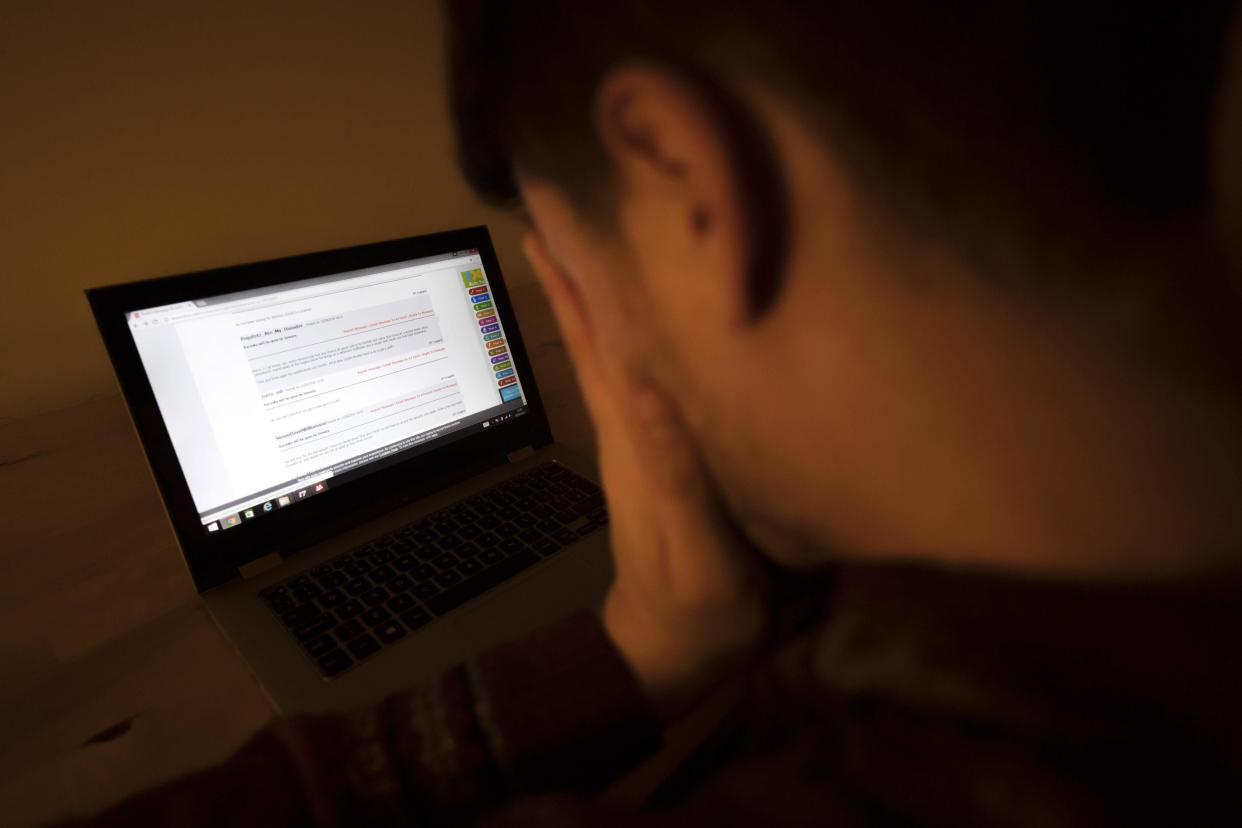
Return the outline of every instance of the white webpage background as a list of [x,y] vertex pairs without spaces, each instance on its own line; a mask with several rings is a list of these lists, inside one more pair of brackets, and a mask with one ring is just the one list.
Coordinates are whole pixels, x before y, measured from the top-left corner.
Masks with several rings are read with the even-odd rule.
[[[474,309],[460,277],[461,271],[481,267],[477,255],[331,282],[171,315],[165,325],[130,327],[197,508],[204,511],[327,468],[333,464],[500,404],[500,398]],[[351,364],[350,371],[376,377],[315,401],[314,409],[296,414],[299,402],[281,407],[278,420],[265,408],[241,337],[261,329],[375,309],[378,319],[396,303],[414,302],[418,296],[429,298],[439,330],[441,351],[407,370],[384,369],[392,355],[380,352],[365,370]],[[300,452],[281,451],[275,437],[327,416],[359,411],[425,389],[438,388],[453,384],[461,400],[450,399],[448,387],[436,396],[445,400],[443,410],[431,412],[404,432],[355,430],[362,438],[341,449],[289,464]]]

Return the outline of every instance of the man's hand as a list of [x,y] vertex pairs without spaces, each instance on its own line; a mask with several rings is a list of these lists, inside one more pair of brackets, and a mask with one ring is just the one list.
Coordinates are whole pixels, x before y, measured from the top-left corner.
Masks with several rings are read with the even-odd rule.
[[612,550],[617,575],[604,602],[604,626],[637,675],[653,704],[666,720],[674,719],[715,683],[749,663],[756,653],[766,625],[765,579],[759,559],[721,507],[673,407],[656,391],[635,381],[624,365],[606,364],[592,333],[594,329],[572,280],[552,258],[540,237],[532,232],[523,246],[555,312],[598,438],[600,469],[609,504]]

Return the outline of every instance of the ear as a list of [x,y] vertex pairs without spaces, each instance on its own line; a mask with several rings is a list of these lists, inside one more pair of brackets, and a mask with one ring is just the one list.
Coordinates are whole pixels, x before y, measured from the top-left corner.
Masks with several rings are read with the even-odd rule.
[[729,142],[708,101],[694,85],[672,70],[650,64],[627,64],[611,71],[599,86],[594,99],[594,120],[598,137],[612,163],[617,182],[621,229],[643,272],[659,275],[673,269],[698,275],[692,279],[662,280],[661,289],[677,288],[668,281],[680,282],[700,310],[707,302],[720,321],[739,325],[749,317],[747,282],[751,253],[739,177],[729,150]]

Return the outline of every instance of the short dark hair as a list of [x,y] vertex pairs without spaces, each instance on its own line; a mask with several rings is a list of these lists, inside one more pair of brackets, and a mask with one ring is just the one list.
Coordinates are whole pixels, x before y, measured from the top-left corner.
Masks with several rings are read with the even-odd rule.
[[587,213],[604,210],[612,172],[591,123],[591,96],[608,69],[629,58],[656,61],[721,90],[727,106],[730,74],[748,73],[792,96],[844,158],[860,185],[911,216],[954,222],[987,216],[1035,238],[1121,238],[1201,225],[1209,198],[1210,134],[1216,79],[1236,0],[1121,5],[1095,0],[925,2],[890,0],[843,3],[784,0],[446,0],[450,103],[463,173],[477,192],[495,204],[516,201],[515,166],[556,183]]

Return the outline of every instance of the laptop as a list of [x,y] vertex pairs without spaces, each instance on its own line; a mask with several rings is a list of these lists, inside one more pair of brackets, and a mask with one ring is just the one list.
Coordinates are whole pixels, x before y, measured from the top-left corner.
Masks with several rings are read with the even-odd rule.
[[482,226],[87,290],[88,299],[191,577],[211,616],[281,713],[338,710],[371,703],[459,662],[463,657],[579,608],[598,606],[610,578],[605,505],[590,463],[554,442],[489,234]]

